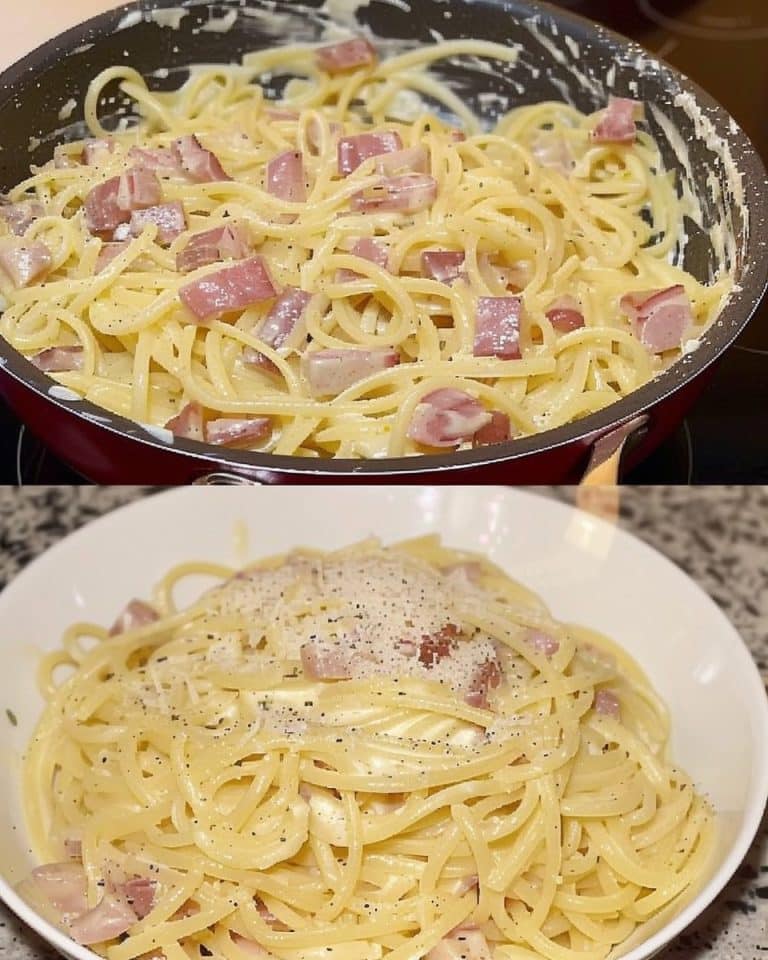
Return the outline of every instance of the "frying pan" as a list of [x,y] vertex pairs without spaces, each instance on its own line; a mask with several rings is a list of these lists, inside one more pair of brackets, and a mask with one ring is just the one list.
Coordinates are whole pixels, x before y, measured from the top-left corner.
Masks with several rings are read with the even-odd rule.
[[[489,95],[514,105],[563,98],[585,112],[601,108],[611,93],[643,100],[667,167],[674,170],[700,210],[682,224],[686,239],[677,249],[678,262],[702,281],[724,266],[734,272],[737,288],[721,315],[694,350],[647,385],[604,410],[546,433],[476,450],[388,460],[313,460],[215,448],[192,441],[174,440],[82,400],[57,385],[0,339],[0,394],[56,455],[88,479],[102,483],[189,483],[215,474],[265,483],[361,480],[390,483],[403,481],[536,483],[573,482],[600,458],[600,450],[614,451],[628,436],[627,463],[637,463],[674,430],[706,384],[714,364],[747,324],[768,283],[768,192],[765,169],[747,137],[721,107],[695,84],[630,41],[549,4],[502,0],[361,0],[356,11],[354,0],[245,0],[244,4],[195,0],[151,2],[143,0],[100,15],[48,42],[0,75],[0,189],[8,189],[27,175],[30,163],[45,163],[57,141],[84,136],[81,107],[89,82],[101,69],[127,62],[148,77],[153,89],[174,89],[184,81],[189,64],[237,61],[245,52],[284,43],[320,41],[342,28],[370,30],[385,55],[435,39],[469,37],[521,45],[517,64],[489,72],[473,62],[443,64],[442,74],[467,103],[489,120]],[[72,99],[79,105],[68,128],[62,131],[61,111]],[[106,93],[117,97],[114,120],[122,115],[118,88]]]

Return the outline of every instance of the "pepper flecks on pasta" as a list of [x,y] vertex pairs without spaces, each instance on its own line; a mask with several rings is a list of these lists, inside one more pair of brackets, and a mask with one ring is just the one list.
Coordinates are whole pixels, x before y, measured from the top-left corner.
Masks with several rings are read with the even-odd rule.
[[[380,62],[367,43],[356,41],[322,50],[294,46],[247,55],[241,66],[196,67],[178,92],[152,92],[136,70],[116,66],[93,80],[84,110],[93,140],[57,146],[54,159],[13,190],[0,214],[0,287],[6,302],[0,334],[61,384],[113,412],[186,438],[302,457],[387,458],[469,447],[537,433],[592,413],[638,388],[676,359],[715,319],[733,284],[727,275],[705,285],[673,263],[685,208],[633,101],[617,98],[589,117],[558,101],[519,106],[487,130],[430,70],[436,60],[465,54],[513,61],[517,54],[504,46],[470,41],[437,44]],[[116,80],[135,105],[138,123],[116,132],[105,131],[97,114],[103,91]],[[258,79],[273,71],[292,73],[280,102],[267,99]],[[463,128],[452,126],[433,111],[453,113]]]
[[[713,845],[714,815],[684,772],[669,762],[667,713],[640,668],[618,647],[596,632],[554,619],[541,599],[480,556],[457,552],[429,537],[385,547],[371,540],[331,553],[296,551],[241,571],[193,562],[169,571],[150,600],[131,602],[110,631],[94,624],[75,624],[41,665],[40,681],[48,702],[23,762],[25,806],[32,845],[42,864],[19,887],[25,899],[79,942],[91,945],[110,960],[257,956],[294,960],[332,956],[339,960],[496,960],[533,955],[551,960],[604,960],[613,947],[697,885]],[[221,581],[190,606],[177,610],[173,597],[184,578],[202,575]]]

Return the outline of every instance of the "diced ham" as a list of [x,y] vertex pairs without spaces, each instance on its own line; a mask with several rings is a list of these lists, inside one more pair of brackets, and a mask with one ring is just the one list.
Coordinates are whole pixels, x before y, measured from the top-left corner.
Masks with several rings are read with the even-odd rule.
[[[313,153],[318,154],[323,143],[322,136],[322,126],[320,121],[316,117],[311,119],[307,127],[307,138],[310,146]],[[343,133],[344,129],[343,124],[331,121],[328,125],[331,140],[335,140]]]
[[82,856],[82,840],[76,837],[66,837],[63,844],[66,855],[73,860],[81,860]]
[[317,49],[316,54],[316,63],[321,70],[330,74],[335,74],[373,65],[377,62],[377,54],[375,49],[365,38],[355,38],[350,40],[337,43]]
[[541,131],[531,144],[531,152],[533,156],[540,165],[558,171],[567,177],[571,174],[575,165],[575,160],[567,142],[563,137],[550,131]]
[[585,319],[578,301],[570,295],[563,295],[555,300],[550,306],[546,313],[546,317],[554,329],[560,332],[569,332],[584,327]]
[[340,139],[337,146],[338,160],[338,170],[341,175],[347,176],[353,172],[366,160],[372,157],[378,157],[384,154],[402,151],[403,146],[401,138],[397,132],[391,131],[385,131],[376,133],[365,133]]
[[478,929],[463,927],[451,932],[449,936],[442,940],[426,954],[425,960],[491,960],[492,956],[488,943],[483,933]]
[[503,675],[498,661],[489,659],[477,668],[470,682],[470,688],[464,699],[470,705],[483,709],[487,709],[489,705],[488,696],[490,690],[498,688],[502,681]]
[[46,373],[70,372],[83,369],[84,359],[83,346],[73,346],[50,347],[31,357],[31,361],[37,368]]
[[300,652],[302,666],[305,676],[315,680],[334,680],[347,679],[352,676],[352,658],[347,650],[341,645],[323,643],[319,641],[310,641],[302,646]]
[[95,265],[95,273],[98,274],[108,267],[113,260],[128,249],[130,245],[130,241],[121,241],[119,242],[109,242],[103,243]]
[[211,444],[225,446],[235,446],[252,443],[261,440],[271,432],[272,423],[269,417],[257,417],[249,419],[221,418],[209,421],[205,427],[205,440]]
[[353,209],[360,212],[392,212],[415,213],[427,208],[433,204],[437,196],[438,187],[437,182],[432,176],[424,174],[407,174],[382,180],[379,184],[354,196],[351,202]]
[[198,183],[222,181],[228,181],[232,179],[223,168],[220,162],[214,153],[203,147],[196,135],[186,135],[174,141],[172,149],[179,165],[191,181]]
[[85,206],[86,225],[91,233],[98,234],[112,233],[119,225],[129,222],[133,211],[147,208],[159,204],[162,198],[160,182],[154,172],[141,168],[133,168],[120,176],[112,178],[94,187],[86,197]]
[[177,255],[176,267],[179,272],[187,273],[216,262],[227,260],[240,260],[246,258],[250,252],[246,230],[237,224],[227,224],[192,236],[186,246]]
[[633,143],[636,139],[637,130],[635,120],[642,118],[643,108],[642,103],[631,99],[610,97],[607,108],[604,112],[600,120],[592,131],[591,136],[594,143],[613,143],[626,144]]
[[81,157],[81,162],[86,165],[91,166],[99,165],[107,160],[114,152],[116,143],[112,140],[94,138],[85,140]]
[[159,618],[157,611],[151,606],[143,601],[134,598],[127,605],[121,613],[109,631],[109,636],[115,636],[138,629],[151,623],[156,622]]
[[123,243],[128,242],[132,236],[131,223],[129,221],[118,225],[112,233],[110,242]]
[[137,917],[130,905],[123,899],[107,893],[96,907],[84,913],[72,922],[69,927],[70,936],[80,944],[89,945],[113,939],[124,933],[137,922]]
[[169,245],[187,229],[186,215],[182,204],[178,201],[159,205],[142,210],[133,212],[130,223],[132,236],[140,236],[146,226],[152,224],[157,226],[157,242],[162,245]]
[[491,420],[477,431],[473,438],[473,446],[475,447],[498,444],[511,439],[512,434],[509,416],[499,411],[491,411]]
[[302,368],[313,397],[336,396],[354,384],[376,373],[398,365],[400,361],[399,353],[391,348],[360,349],[351,348],[347,349],[327,349],[306,354],[302,360]]
[[245,347],[241,356],[241,362],[247,367],[272,376],[280,376],[280,370],[274,362],[261,352],[251,347]]
[[11,232],[17,236],[23,236],[28,228],[38,219],[45,215],[45,209],[42,203],[36,200],[27,200],[14,203],[0,203],[0,218],[5,221]]
[[526,633],[525,641],[538,653],[551,657],[559,651],[560,644],[556,639],[542,631],[531,629]]
[[451,651],[456,648],[460,629],[454,624],[448,623],[435,634],[423,636],[419,645],[418,656],[419,661],[427,668],[431,668],[443,659],[451,656]]
[[203,441],[204,437],[203,430],[203,412],[201,407],[198,403],[190,402],[174,417],[165,424],[165,428],[169,430],[177,437],[194,440]]
[[483,427],[491,422],[492,416],[479,401],[463,391],[452,388],[441,388],[424,396],[416,407],[407,434],[411,439],[426,445],[437,447],[455,447],[465,440],[469,440]]
[[34,894],[40,896],[67,922],[88,910],[87,887],[87,878],[81,863],[69,862],[45,864],[34,869],[24,884]]
[[408,148],[378,156],[375,164],[376,172],[388,176],[406,173],[419,173],[424,174],[428,173],[430,168],[429,159],[429,154],[426,148],[422,146]]
[[601,715],[610,716],[616,719],[620,719],[620,702],[616,694],[612,691],[605,689],[600,689],[596,691],[594,699],[594,710]]
[[230,931],[230,937],[235,944],[242,952],[251,956],[262,958],[268,958],[269,954],[267,950],[255,941],[244,937],[234,931]]
[[307,197],[304,164],[302,153],[297,151],[286,151],[274,157],[267,165],[266,188],[270,194],[288,202],[301,203],[305,202]]
[[474,346],[473,350],[474,356],[481,357],[495,356],[501,359],[517,359],[521,357],[519,344],[521,301],[518,296],[508,297],[480,297],[477,304]]
[[[372,238],[362,238],[353,245],[351,253],[356,256],[374,263],[387,271],[389,267],[389,248],[387,244]],[[360,274],[353,270],[343,269],[338,271],[336,278],[337,282],[348,282],[359,278]]]
[[275,349],[286,348],[298,348],[306,338],[306,328],[304,319],[307,308],[312,299],[312,294],[292,286],[288,286],[283,291],[271,309],[258,333],[259,339]]
[[240,311],[255,304],[275,297],[277,292],[268,272],[264,259],[260,256],[255,256],[201,278],[182,287],[179,292],[181,301],[198,320],[207,321],[235,311]]
[[126,900],[138,919],[142,919],[150,913],[154,905],[156,889],[156,881],[145,877],[134,877],[120,885],[119,892]]
[[136,146],[129,149],[128,156],[138,166],[151,170],[165,170],[172,171],[181,169],[177,153],[169,148],[144,148]]
[[631,318],[634,331],[639,340],[650,352],[657,353],[680,347],[686,330],[693,321],[692,308],[682,285],[676,285],[665,289],[627,294],[621,298],[620,306],[624,313]]
[[0,246],[0,265],[17,289],[26,287],[43,278],[49,273],[52,266],[52,253],[46,244],[42,242],[37,242],[30,244],[22,244],[10,241]]
[[445,283],[450,283],[459,278],[463,269],[465,261],[465,253],[457,251],[446,251],[424,250],[421,255],[421,261],[422,273],[427,277]]

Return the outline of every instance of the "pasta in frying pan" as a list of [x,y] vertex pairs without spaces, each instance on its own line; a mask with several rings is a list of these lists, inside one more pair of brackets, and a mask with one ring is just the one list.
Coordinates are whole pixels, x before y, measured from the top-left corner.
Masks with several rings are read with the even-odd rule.
[[[84,107],[93,139],[57,147],[55,158],[14,189],[1,213],[8,236],[0,239],[0,285],[6,302],[0,325],[2,335],[61,384],[113,412],[190,439],[303,457],[395,457],[482,445],[548,430],[600,409],[649,381],[707,329],[732,288],[728,276],[704,285],[673,262],[685,210],[652,138],[638,123],[642,105],[619,98],[591,117],[557,101],[516,107],[489,129],[428,69],[439,59],[466,55],[513,61],[515,50],[470,40],[438,44],[380,61],[366,41],[355,40],[324,48],[287,47],[248,55],[241,66],[198,67],[175,93],[152,92],[136,71],[120,65],[94,79]],[[140,124],[112,133],[102,127],[97,112],[105,88],[116,80],[135,105]],[[276,73],[292,73],[281,101],[268,100],[258,80]],[[440,119],[450,112],[461,128]]]

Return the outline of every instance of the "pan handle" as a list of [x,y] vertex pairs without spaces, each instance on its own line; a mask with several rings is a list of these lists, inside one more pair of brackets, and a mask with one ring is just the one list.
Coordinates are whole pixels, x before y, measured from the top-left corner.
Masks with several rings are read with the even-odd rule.
[[644,427],[649,419],[647,415],[643,414],[629,421],[597,439],[593,444],[587,468],[575,495],[576,504],[580,509],[613,523],[618,521],[620,509],[620,489],[618,485],[620,465],[625,446],[630,437]]

